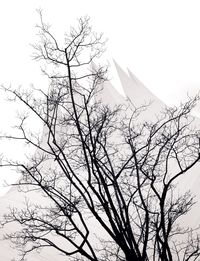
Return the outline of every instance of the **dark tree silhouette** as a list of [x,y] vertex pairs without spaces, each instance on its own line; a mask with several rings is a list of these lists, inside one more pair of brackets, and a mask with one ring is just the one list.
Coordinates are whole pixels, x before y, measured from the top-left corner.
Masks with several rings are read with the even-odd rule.
[[[34,59],[47,63],[43,73],[49,78],[49,90],[47,94],[41,89],[35,89],[31,91],[1,87],[10,94],[10,101],[18,99],[33,113],[42,121],[45,131],[42,138],[27,130],[25,125],[27,115],[21,116],[18,130],[22,134],[18,136],[4,135],[7,139],[20,139],[26,143],[37,148],[35,155],[31,158],[28,164],[12,161],[3,162],[1,166],[15,166],[22,175],[17,184],[21,190],[30,193],[35,192],[46,199],[40,202],[32,200],[27,200],[25,209],[11,208],[9,213],[5,215],[2,223],[5,227],[14,222],[20,223],[19,230],[4,236],[9,239],[22,251],[22,260],[31,251],[50,247],[75,260],[87,260],[96,261],[102,260],[133,261],[160,260],[165,261],[184,260],[198,260],[200,253],[197,231],[180,227],[179,220],[190,210],[194,203],[194,196],[188,191],[180,193],[177,188],[178,184],[187,173],[200,159],[200,151],[199,132],[192,127],[191,109],[195,106],[198,96],[183,104],[178,108],[165,108],[155,122],[143,122],[138,120],[141,111],[144,107],[134,108],[133,104],[110,107],[97,98],[103,83],[106,79],[107,67],[99,66],[96,59],[100,57],[105,45],[102,36],[92,32],[88,18],[84,18],[79,20],[77,29],[71,28],[69,35],[65,36],[64,46],[61,46],[50,32],[50,27],[43,22],[41,14],[41,23],[38,27],[41,42],[34,46],[35,50]],[[43,98],[36,100],[34,92],[39,92]]]

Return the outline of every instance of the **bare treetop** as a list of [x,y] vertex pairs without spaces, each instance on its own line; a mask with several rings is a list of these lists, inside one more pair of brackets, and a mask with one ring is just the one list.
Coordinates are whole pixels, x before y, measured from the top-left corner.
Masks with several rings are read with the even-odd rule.
[[[49,79],[49,90],[46,94],[43,89],[36,89],[32,92],[16,90],[2,86],[4,90],[10,93],[14,99],[18,99],[43,122],[45,130],[42,140],[33,133],[25,128],[26,117],[21,117],[20,123],[17,127],[21,134],[19,136],[5,135],[4,138],[21,140],[37,149],[37,151],[28,164],[17,162],[13,159],[1,165],[6,166],[14,166],[22,174],[17,186],[28,194],[34,192],[38,193],[46,199],[40,202],[35,202],[31,199],[26,202],[24,209],[11,208],[9,213],[5,215],[2,223],[4,228],[13,222],[18,222],[20,226],[18,231],[6,235],[21,251],[22,260],[32,251],[47,248],[53,248],[64,256],[68,256],[74,260],[89,260],[93,261],[114,260],[120,261],[175,260],[197,260],[200,254],[199,247],[199,238],[194,229],[181,228],[178,220],[190,210],[194,203],[194,197],[188,190],[178,194],[177,184],[182,176],[187,175],[188,171],[200,161],[200,151],[199,132],[191,127],[192,118],[189,114],[199,99],[198,95],[178,108],[169,108],[163,111],[156,121],[138,121],[141,111],[149,107],[145,105],[136,109],[130,102],[128,106],[121,105],[112,107],[97,99],[97,95],[106,79],[107,67],[97,65],[96,60],[103,52],[105,45],[102,35],[93,33],[87,17],[79,19],[77,28],[71,28],[70,33],[65,36],[64,48],[60,45],[50,31],[50,27],[43,22],[42,14],[40,13],[41,23],[39,29],[40,42],[34,46],[36,52],[34,58],[46,64],[42,71]],[[35,100],[34,93],[39,91],[43,98]]]

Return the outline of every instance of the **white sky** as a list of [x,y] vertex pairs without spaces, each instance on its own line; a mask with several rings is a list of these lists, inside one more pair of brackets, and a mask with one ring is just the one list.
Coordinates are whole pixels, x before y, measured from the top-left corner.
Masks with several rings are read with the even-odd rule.
[[[51,0],[17,0],[1,1],[0,8],[0,31],[1,35],[0,48],[0,83],[11,84],[15,87],[19,85],[28,86],[33,83],[37,87],[45,86],[45,82],[42,77],[40,71],[39,64],[31,60],[32,47],[29,45],[37,40],[36,35],[35,24],[39,21],[38,16],[35,10],[41,7],[44,11],[44,19],[52,24],[52,28],[59,39],[61,38],[64,32],[68,30],[70,25],[74,25],[78,17],[88,15],[91,17],[91,23],[96,31],[103,32],[108,39],[107,47],[108,47],[105,57],[109,60],[113,57],[125,70],[127,66],[147,87],[163,100],[170,104],[176,103],[185,97],[187,92],[194,93],[200,90],[200,0],[122,0],[124,1],[104,0],[99,1],[93,0],[59,0],[55,1]],[[2,101],[2,97],[0,97],[0,120],[3,130],[12,122],[14,113],[13,106]],[[119,82],[115,74],[115,70],[111,68],[111,75],[113,75],[113,82],[117,88],[120,88]],[[8,176],[8,173],[0,170],[0,180]],[[3,145],[1,148],[9,153],[11,147]],[[17,152],[12,149],[13,156]]]

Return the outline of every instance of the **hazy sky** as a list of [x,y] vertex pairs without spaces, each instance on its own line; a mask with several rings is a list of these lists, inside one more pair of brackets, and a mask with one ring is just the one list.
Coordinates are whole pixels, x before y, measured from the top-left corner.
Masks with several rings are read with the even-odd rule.
[[[10,0],[6,1],[1,1],[0,10],[0,30],[1,34],[0,49],[0,83],[28,86],[33,83],[37,87],[42,87],[45,83],[41,76],[39,64],[31,60],[32,47],[29,45],[37,41],[35,25],[39,20],[38,15],[35,10],[41,7],[44,11],[44,19],[50,23],[55,34],[58,39],[62,39],[63,32],[68,31],[70,25],[74,25],[78,17],[88,15],[91,17],[91,23],[96,31],[103,32],[108,39],[106,57],[110,62],[113,57],[125,70],[127,66],[150,90],[166,102],[171,104],[181,100],[188,91],[197,92],[200,88],[200,0],[145,0],[122,0],[124,1],[104,0],[99,1],[91,0],[59,0],[55,1],[47,0],[17,0],[19,1]],[[13,113],[12,106],[4,103],[0,97],[0,119],[4,130],[12,121]],[[113,67],[111,67],[111,72],[113,82],[117,88],[121,88]],[[4,178],[8,174],[0,170],[0,176]],[[7,152],[11,147],[4,147]]]

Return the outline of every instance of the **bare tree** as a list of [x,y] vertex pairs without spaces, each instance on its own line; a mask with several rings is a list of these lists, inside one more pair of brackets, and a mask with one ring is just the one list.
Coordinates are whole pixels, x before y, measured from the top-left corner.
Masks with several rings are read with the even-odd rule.
[[[135,109],[131,104],[127,107],[122,105],[111,108],[96,98],[102,84],[106,79],[107,67],[98,66],[96,60],[102,53],[105,43],[100,35],[92,32],[88,17],[79,20],[77,29],[71,28],[69,35],[65,36],[64,47],[60,45],[50,31],[50,27],[44,23],[40,13],[41,23],[38,27],[41,41],[35,47],[34,59],[47,63],[42,72],[49,78],[49,90],[46,94],[41,88],[30,91],[1,87],[10,94],[10,101],[18,99],[33,113],[41,120],[45,129],[42,139],[24,127],[27,115],[21,115],[19,129],[21,136],[4,135],[4,138],[21,140],[37,149],[36,153],[27,164],[14,161],[3,162],[1,166],[14,166],[21,173],[21,177],[17,184],[21,190],[29,193],[35,191],[45,198],[45,202],[26,201],[26,207],[22,209],[12,208],[9,213],[5,215],[2,224],[6,226],[13,222],[18,222],[20,226],[19,231],[4,236],[13,242],[22,252],[22,260],[31,251],[49,247],[54,248],[64,255],[76,260],[87,260],[96,261],[102,260],[133,261],[160,260],[164,261],[181,260],[196,260],[200,256],[198,231],[180,227],[179,220],[190,210],[194,203],[194,197],[190,191],[178,192],[177,184],[200,159],[200,151],[199,132],[192,128],[192,118],[189,114],[199,98],[190,99],[178,108],[171,108],[165,109],[156,122],[145,122],[139,123],[138,118],[143,107]],[[43,99],[35,99],[34,92],[38,92],[42,95]]]

